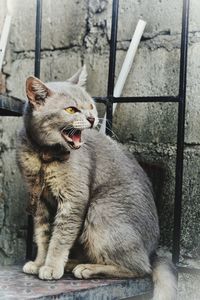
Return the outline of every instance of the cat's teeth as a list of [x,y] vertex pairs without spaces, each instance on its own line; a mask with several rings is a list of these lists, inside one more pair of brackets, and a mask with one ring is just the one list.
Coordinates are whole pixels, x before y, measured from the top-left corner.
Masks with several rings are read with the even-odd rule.
[[81,147],[83,144],[83,142],[74,142],[75,147]]
[[62,134],[65,140],[69,142],[73,142],[72,138],[68,137],[70,136],[66,134],[65,133],[63,130]]

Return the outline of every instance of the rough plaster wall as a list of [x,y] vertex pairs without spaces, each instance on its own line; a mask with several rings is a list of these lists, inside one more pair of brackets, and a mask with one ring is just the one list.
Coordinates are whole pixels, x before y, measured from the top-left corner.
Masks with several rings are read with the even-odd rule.
[[[64,80],[73,74],[82,63],[86,63],[88,70],[88,90],[94,96],[106,96],[111,18],[111,0],[60,0],[56,1],[44,0],[43,5],[43,24],[41,66],[41,79],[45,81],[54,80]],[[147,22],[144,36],[141,43],[130,75],[127,81],[123,94],[128,96],[157,95],[177,95],[179,74],[181,18],[182,0],[120,0],[118,34],[116,75],[118,74],[139,17],[142,16]],[[118,106],[114,119],[114,131],[120,141],[125,142],[130,151],[135,154],[147,170],[151,177],[154,184],[161,226],[161,243],[169,246],[172,232],[172,220],[174,193],[175,148],[177,124],[177,104],[137,104],[122,104]],[[200,20],[199,16],[200,6],[200,0],[191,0],[187,98],[186,121],[186,141],[184,181],[182,242],[182,253],[194,257],[200,255],[200,228],[199,224],[200,204],[200,186],[198,182],[200,170],[200,133],[199,108],[200,56]],[[13,19],[9,45],[3,71],[6,78],[7,94],[21,98],[25,98],[24,87],[25,78],[34,71],[35,0],[7,0],[13,15]],[[0,262],[8,262],[23,257],[24,242],[23,237],[26,218],[21,212],[25,204],[24,190],[19,178],[18,171],[14,161],[14,144],[4,148],[1,160],[3,165],[1,172],[3,183],[3,192],[6,196],[6,202],[1,203],[0,213],[5,214],[5,204],[9,216],[0,235],[4,241],[16,241],[12,255],[6,260],[6,246],[0,243]],[[21,120],[14,118],[8,129],[4,133],[4,139],[8,136],[7,142],[3,141],[2,145],[10,143],[10,138],[15,136],[15,127],[20,126]],[[0,125],[1,131],[10,122],[10,118],[3,118]],[[15,206],[11,205],[13,197],[13,189],[14,183],[18,190],[15,194]],[[99,110],[103,112],[103,107],[99,104]],[[10,173],[11,169],[15,170],[15,174]],[[20,210],[20,222],[17,221]],[[16,224],[16,228],[11,224]]]
[[[3,28],[4,22],[6,15],[7,9],[6,0],[0,0],[0,35],[1,37],[1,32]],[[4,93],[6,92],[5,87],[5,75],[1,73],[0,74],[0,92]]]
[[0,161],[0,264],[7,264],[17,262],[25,257],[25,242],[26,226],[25,203],[25,195],[24,190],[15,161],[16,134],[22,124],[22,120],[14,117],[0,117],[0,154],[1,152]]

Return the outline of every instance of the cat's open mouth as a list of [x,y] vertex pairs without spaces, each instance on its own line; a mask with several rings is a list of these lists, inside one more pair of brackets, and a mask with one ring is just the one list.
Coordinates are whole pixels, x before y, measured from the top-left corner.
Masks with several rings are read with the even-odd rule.
[[69,145],[72,149],[79,149],[83,143],[81,141],[81,132],[83,132],[79,129],[72,128],[68,129],[69,128],[64,128],[61,132],[62,135],[65,140]]

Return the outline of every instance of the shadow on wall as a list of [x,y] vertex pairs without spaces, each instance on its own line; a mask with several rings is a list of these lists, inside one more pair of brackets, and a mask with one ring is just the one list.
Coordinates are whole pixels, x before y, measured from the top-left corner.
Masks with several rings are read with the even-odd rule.
[[[157,209],[159,218],[160,228],[161,232],[160,243],[165,245],[167,246],[171,246],[172,235],[173,221],[173,205],[167,207],[167,211],[166,212],[162,209],[165,207],[167,199],[164,196],[165,192],[164,188],[167,178],[166,174],[167,172],[166,168],[167,167],[162,164],[158,164],[152,163],[145,161],[139,161],[139,162],[142,167],[146,172],[152,183],[153,187],[154,195]],[[164,217],[165,213],[168,214],[172,213],[171,214],[170,219]],[[166,231],[167,227],[168,229],[166,233]],[[169,229],[170,226],[170,231]]]
[[174,199],[175,177],[175,155],[176,151],[175,147],[169,146],[167,150],[165,145],[160,145],[143,143],[139,144],[134,142],[130,142],[127,146],[129,151],[134,154],[134,155],[149,177],[152,183],[155,197],[155,200],[158,212],[160,227],[160,244],[163,246],[167,246],[170,250],[172,243],[173,221]]

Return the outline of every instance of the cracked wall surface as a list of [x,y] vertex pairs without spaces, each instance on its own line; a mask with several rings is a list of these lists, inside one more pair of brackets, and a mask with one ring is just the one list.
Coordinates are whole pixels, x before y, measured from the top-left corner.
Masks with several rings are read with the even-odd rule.
[[17,168],[15,160],[16,138],[17,132],[20,128],[22,124],[22,120],[15,117],[2,117],[0,120],[0,154],[1,152],[0,161],[0,236],[0,264],[9,264],[19,262],[25,259],[25,241],[27,222],[27,217],[25,213],[25,207],[26,195],[22,181]]
[[[46,0],[43,5],[41,69],[41,79],[45,81],[60,80],[65,80],[73,74],[84,62],[87,66],[88,72],[88,82],[87,87],[92,96],[106,96],[107,87],[112,0],[60,0],[56,1]],[[117,78],[137,22],[140,17],[148,22],[132,68],[122,95],[129,96],[173,96],[178,94],[182,0],[120,0],[116,65],[116,78]],[[139,103],[135,104],[119,104],[114,117],[114,133],[121,142],[125,143],[131,153],[135,154],[150,176],[154,186],[161,227],[161,244],[170,247],[172,234],[176,145],[177,123],[177,104],[169,103]],[[184,176],[183,199],[183,213],[181,251],[184,256],[200,257],[200,175],[200,71],[200,20],[199,16],[200,6],[200,0],[191,0],[190,16],[188,64],[187,101],[186,107]],[[0,132],[2,136],[0,166],[1,195],[0,200],[0,263],[10,263],[24,258],[25,248],[26,216],[24,209],[26,198],[23,185],[15,161],[15,145],[14,141],[17,129],[21,126],[22,118],[10,118],[2,117],[0,125]],[[13,15],[11,31],[2,75],[5,80],[4,91],[9,95],[25,99],[24,85],[26,77],[34,72],[35,1],[8,0],[8,6]],[[104,105],[98,105],[101,117],[104,110]],[[1,0],[5,11],[6,0]],[[0,10],[0,19],[5,14]]]

